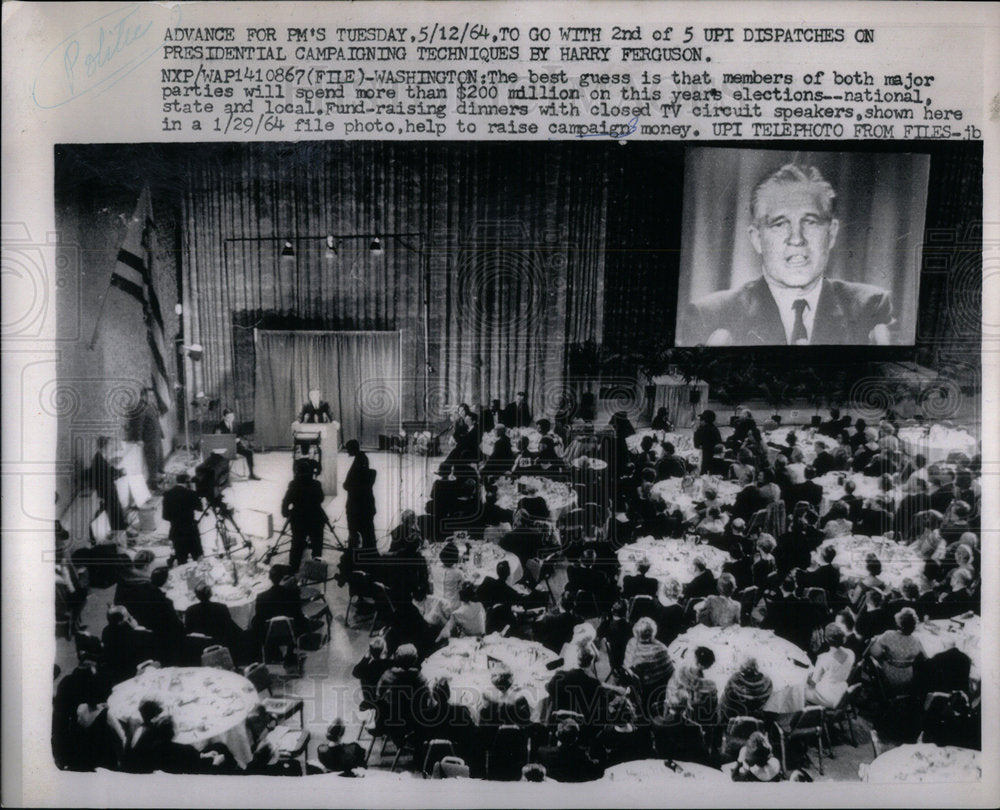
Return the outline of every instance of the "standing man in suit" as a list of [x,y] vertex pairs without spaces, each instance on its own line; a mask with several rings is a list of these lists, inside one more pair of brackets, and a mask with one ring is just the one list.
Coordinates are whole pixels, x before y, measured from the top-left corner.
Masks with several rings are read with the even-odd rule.
[[814,345],[851,344],[889,345],[892,341],[890,328],[894,322],[889,292],[871,285],[826,278],[825,273],[839,228],[839,220],[833,216],[834,190],[815,167],[791,163],[782,167],[758,184],[751,196],[752,222],[748,230],[751,245],[761,258],[762,276],[737,288],[714,293],[690,305],[685,318],[686,345]]
[[282,502],[282,516],[288,519],[291,529],[291,541],[289,565],[294,573],[298,571],[306,545],[309,545],[313,559],[321,559],[323,547],[323,534],[327,519],[323,507],[324,494],[320,483],[314,478],[314,468],[309,459],[300,458],[295,461],[293,469],[293,479],[289,484]]
[[481,412],[480,423],[481,428],[484,433],[494,430],[499,425],[503,424],[503,409],[498,398],[492,399],[488,408],[483,408]]
[[173,547],[176,560],[179,565],[185,564],[189,559],[198,560],[204,555],[197,523],[196,512],[202,508],[201,498],[189,488],[190,476],[183,471],[176,476],[176,484],[164,494],[162,504],[162,517],[170,524],[169,537]]
[[526,399],[526,393],[518,390],[515,401],[510,403],[504,411],[502,421],[509,428],[520,428],[532,426],[534,422],[531,411]]
[[321,393],[319,389],[313,388],[308,393],[308,401],[303,404],[299,416],[299,422],[304,423],[328,423],[333,422],[329,403],[321,399]]
[[360,448],[359,441],[352,439],[344,447],[353,460],[343,483],[347,498],[345,508],[348,526],[348,534],[351,542],[355,544],[360,543],[361,548],[375,549],[376,545],[374,518],[376,511],[374,492],[375,471],[371,470],[367,456]]
[[249,474],[249,480],[262,480],[254,473],[254,454],[248,443],[240,435],[236,424],[234,411],[226,407],[223,411],[223,419],[218,423],[214,432],[217,434],[233,434],[237,436],[236,443],[236,453],[246,458]]
[[701,450],[701,462],[700,471],[703,475],[708,473],[716,446],[722,443],[721,433],[716,425],[716,413],[711,410],[706,410],[699,417],[699,426],[694,430],[693,441],[694,447]]

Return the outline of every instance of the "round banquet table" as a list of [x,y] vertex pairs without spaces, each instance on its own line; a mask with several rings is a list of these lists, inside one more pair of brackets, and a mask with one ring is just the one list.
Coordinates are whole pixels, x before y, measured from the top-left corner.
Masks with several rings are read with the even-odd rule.
[[422,667],[422,673],[431,685],[440,677],[448,681],[451,693],[450,702],[468,708],[477,723],[482,697],[493,690],[490,674],[491,659],[496,659],[513,673],[512,695],[523,695],[531,709],[533,721],[539,721],[541,706],[546,695],[546,686],[554,673],[545,667],[558,656],[540,643],[513,638],[505,638],[495,633],[479,639],[470,637],[452,638],[447,645],[427,658]]
[[620,763],[609,768],[605,772],[602,781],[625,783],[629,785],[645,782],[653,787],[662,782],[673,782],[679,779],[691,779],[732,783],[731,778],[721,771],[698,763],[674,762],[676,769],[668,768],[663,759],[647,759]]
[[822,435],[816,435],[814,429],[807,427],[787,427],[761,433],[771,461],[777,454],[777,450],[770,445],[786,446],[787,437],[789,432],[794,432],[796,437],[796,447],[802,451],[804,464],[810,464],[815,460],[817,453],[815,446],[816,441],[822,441],[830,451],[838,444],[835,439]]
[[693,450],[692,435],[647,428],[641,430],[626,438],[626,445],[631,453],[636,454],[640,452],[642,440],[648,436],[654,438],[654,444],[653,448],[659,458],[661,454],[660,443],[669,442],[674,446],[676,453],[681,454]]
[[550,513],[550,518],[555,521],[561,514],[577,505],[577,494],[567,483],[538,476],[523,476],[512,478],[504,476],[496,481],[497,495],[497,503],[501,508],[513,511],[517,509],[521,497],[541,496],[545,501]]
[[920,641],[927,656],[932,657],[954,646],[971,659],[970,681],[981,681],[980,658],[981,620],[979,616],[973,615],[968,617],[964,616],[930,621],[919,624],[914,632],[914,637]]
[[660,498],[670,507],[680,509],[685,519],[692,520],[696,515],[694,504],[703,500],[705,490],[711,488],[716,490],[718,503],[725,505],[734,504],[741,487],[735,482],[712,476],[699,476],[692,479],[670,478],[656,482],[651,489],[652,494]]
[[572,466],[578,469],[588,469],[596,471],[604,471],[608,466],[607,462],[599,458],[587,456],[578,456],[572,460]]
[[258,701],[258,692],[249,680],[236,673],[208,667],[148,669],[135,677],[114,687],[108,701],[109,711],[121,724],[134,727],[142,722],[138,712],[140,702],[147,698],[157,698],[175,722],[175,742],[201,749],[213,742],[222,742],[227,746],[241,767],[245,767],[251,760],[251,745],[244,721]]
[[[510,565],[511,575],[507,583],[512,584],[518,582],[523,576],[522,566],[518,558],[491,542],[483,540],[453,539],[463,559],[455,566],[462,574],[462,578],[478,586],[486,577],[495,575],[497,563],[505,559]],[[427,561],[435,594],[442,595],[445,567],[440,560],[440,553],[446,544],[441,542],[427,544],[421,549],[421,553]],[[467,545],[470,552],[468,560],[464,556]]]
[[823,500],[820,513],[824,515],[832,503],[843,498],[846,493],[841,478],[853,481],[855,486],[854,495],[865,500],[873,498],[879,495],[886,495],[896,503],[902,498],[903,493],[900,487],[896,486],[887,491],[882,489],[881,479],[877,477],[867,476],[860,473],[850,473],[833,471],[815,478],[814,481],[823,488]]
[[696,647],[705,646],[712,650],[716,657],[716,662],[706,673],[706,677],[716,683],[720,698],[730,678],[747,658],[755,657],[761,672],[771,679],[773,687],[772,694],[762,709],[766,712],[784,714],[802,710],[805,705],[806,680],[811,668],[808,655],[795,645],[769,631],[750,627],[732,626],[724,628],[707,627],[699,625],[681,635],[667,648],[678,674],[682,666],[695,666],[694,654]]
[[708,544],[701,544],[682,539],[645,537],[618,550],[617,554],[621,569],[621,577],[637,573],[637,565],[642,557],[647,557],[651,564],[650,575],[663,582],[672,578],[677,580],[682,584],[694,577],[693,560],[700,556],[714,575],[718,577],[721,572],[722,566],[729,558],[728,554]]
[[[205,557],[197,562],[190,562],[170,570],[164,592],[172,601],[176,610],[181,613],[197,602],[194,590],[199,582],[207,582],[212,588],[212,601],[221,602],[228,607],[235,622],[245,630],[249,627],[254,611],[256,595],[271,586],[266,569],[252,564],[248,565],[245,561]],[[235,566],[237,575],[237,584],[233,584]]]
[[932,744],[905,744],[885,752],[867,766],[867,773],[864,778],[869,783],[957,782],[979,781],[982,777],[981,756],[979,751],[952,746],[939,746]]
[[882,565],[882,572],[879,577],[889,588],[900,589],[905,579],[910,579],[918,583],[922,580],[925,560],[908,546],[883,537],[870,537],[863,535],[845,535],[824,540],[822,544],[813,554],[813,562],[819,566],[825,546],[832,546],[838,550],[833,562],[840,568],[842,578],[852,585],[868,576],[866,560],[868,554],[876,554]]
[[[507,428],[506,432],[511,444],[512,451],[517,455],[519,441],[522,436],[526,436],[529,440],[528,451],[536,454],[539,450],[540,432],[533,428]],[[496,442],[499,436],[495,429],[484,433],[480,446],[483,453],[488,457],[492,454]],[[556,436],[549,434],[557,444],[557,451],[561,442]]]
[[946,460],[951,452],[960,452],[970,457],[978,453],[978,443],[975,437],[964,430],[934,424],[930,428],[915,426],[900,428],[896,434],[905,450],[912,455],[919,453],[925,455],[929,464]]

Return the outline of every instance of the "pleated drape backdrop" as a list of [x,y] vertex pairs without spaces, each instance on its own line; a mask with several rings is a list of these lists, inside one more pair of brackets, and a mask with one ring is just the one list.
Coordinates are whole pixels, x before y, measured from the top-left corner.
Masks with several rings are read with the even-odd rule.
[[[233,408],[242,422],[262,413],[256,402],[254,328],[400,332],[401,419],[439,419],[458,402],[510,401],[518,390],[526,390],[537,414],[553,412],[563,388],[568,343],[602,340],[607,197],[607,150],[571,143],[540,149],[534,144],[325,143],[208,145],[188,157],[183,205],[182,253],[186,340],[212,347],[192,369],[195,389]],[[380,235],[383,251],[370,250],[372,234]],[[297,398],[310,383],[294,379]],[[381,378],[380,368],[359,371]],[[325,235],[337,237],[330,249]]]
[[255,431],[257,441],[264,446],[275,447],[290,444],[290,424],[297,416],[312,387],[319,388],[322,396],[330,405],[333,418],[340,423],[342,440],[356,438],[365,446],[376,446],[379,434],[396,434],[399,428],[400,336],[398,332],[318,332],[305,331],[258,331],[256,337]]

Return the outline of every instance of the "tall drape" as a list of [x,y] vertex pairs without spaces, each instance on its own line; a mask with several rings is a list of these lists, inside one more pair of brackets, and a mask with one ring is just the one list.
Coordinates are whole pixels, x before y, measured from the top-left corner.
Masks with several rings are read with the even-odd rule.
[[[246,352],[256,351],[248,336],[254,327],[285,318],[322,330],[381,330],[402,332],[402,419],[439,419],[462,400],[474,404],[494,396],[508,402],[518,390],[526,390],[537,414],[553,411],[563,382],[567,343],[602,339],[608,155],[613,147],[579,143],[526,144],[325,142],[321,143],[208,145],[187,159],[183,239],[186,339],[209,347],[194,373],[196,389],[236,409],[241,421],[259,411]],[[381,235],[382,252],[369,250],[373,234]],[[326,234],[336,237],[328,248]]]
[[399,428],[400,335],[395,332],[348,332],[270,331],[257,332],[255,432],[257,442],[270,448],[291,445],[290,425],[296,418],[311,388],[319,388],[323,399],[330,403],[333,418],[340,423],[342,440],[357,439],[366,447],[376,446],[379,434],[397,433]]
[[[900,329],[897,342],[905,345],[914,342],[921,247],[923,243],[930,159],[926,154],[883,153],[808,152],[704,148],[689,151],[685,173],[681,265],[678,298],[681,313],[685,304],[718,290],[728,290],[760,276],[760,262],[747,237],[752,189],[768,174],[789,162],[816,166],[835,190],[834,212],[841,224],[826,273],[831,278],[872,284],[889,290]],[[688,345],[681,324],[677,325],[679,345]]]

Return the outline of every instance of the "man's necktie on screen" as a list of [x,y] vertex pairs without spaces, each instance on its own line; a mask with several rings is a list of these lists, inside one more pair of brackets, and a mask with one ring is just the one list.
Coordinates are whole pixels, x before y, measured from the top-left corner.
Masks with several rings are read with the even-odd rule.
[[791,344],[808,344],[808,334],[804,322],[803,314],[805,310],[809,305],[805,299],[797,299],[792,304],[795,314],[795,319],[791,336]]

